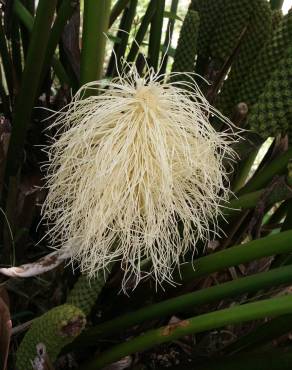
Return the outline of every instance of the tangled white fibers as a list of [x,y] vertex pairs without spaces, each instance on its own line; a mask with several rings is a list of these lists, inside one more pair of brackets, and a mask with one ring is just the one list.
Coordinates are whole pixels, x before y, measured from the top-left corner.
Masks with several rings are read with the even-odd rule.
[[[52,245],[57,248],[70,248],[71,259],[78,262],[82,272],[88,273],[92,278],[114,261],[120,261],[124,274],[122,285],[125,290],[129,278],[135,285],[145,276],[152,275],[159,284],[166,280],[173,283],[173,268],[178,267],[187,251],[194,250],[197,240],[207,241],[218,232],[217,218],[221,211],[221,203],[228,199],[229,194],[226,164],[233,160],[235,154],[230,145],[240,137],[234,131],[230,122],[210,106],[194,82],[162,82],[163,78],[151,69],[141,78],[133,65],[129,71],[110,81],[99,81],[88,83],[81,88],[68,106],[58,113],[52,127],[58,131],[48,149],[49,159],[47,181],[49,192],[43,207],[43,214],[49,225],[49,234]],[[217,132],[208,121],[211,114],[221,117],[228,129],[224,132]],[[143,268],[143,261],[148,261],[147,268]],[[93,95],[85,97],[89,90]]]

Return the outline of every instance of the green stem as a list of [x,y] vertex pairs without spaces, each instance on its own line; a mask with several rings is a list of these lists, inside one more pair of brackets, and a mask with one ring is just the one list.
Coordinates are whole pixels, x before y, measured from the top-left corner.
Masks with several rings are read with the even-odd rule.
[[133,353],[143,351],[156,345],[176,340],[187,335],[191,335],[209,330],[213,330],[228,325],[232,325],[253,320],[261,319],[270,316],[276,316],[292,313],[292,295],[270,299],[252,303],[246,304],[208,313],[182,321],[178,324],[170,325],[149,331],[142,335],[113,347],[106,352],[99,354],[91,361],[83,366],[81,370],[94,370],[103,368],[104,366]]
[[109,19],[109,28],[110,28],[118,17],[126,7],[128,4],[130,0],[117,0],[111,11]]
[[19,23],[16,19],[13,23],[13,24],[11,32],[11,47],[12,59],[14,74],[14,91],[15,89],[17,94],[19,88],[15,87],[16,86],[18,86],[21,80],[22,72],[22,64],[21,47],[20,30]]
[[[265,189],[255,191],[251,193],[245,194],[238,198],[234,198],[224,204],[222,204],[224,217],[228,217],[228,219],[243,210],[254,208],[258,202],[265,193]],[[271,206],[277,203],[292,197],[292,188],[286,183],[283,182],[282,186],[278,186],[277,191],[272,191],[269,195],[265,200],[265,206]]]
[[52,66],[55,72],[55,73],[59,80],[61,84],[62,85],[73,86],[74,84],[74,83],[63,66],[62,64],[56,56],[53,56],[52,62]]
[[30,42],[27,58],[25,64],[20,91],[16,103],[15,110],[15,114],[10,141],[7,157],[6,176],[6,185],[11,176],[15,176],[19,169],[22,160],[23,152],[27,129],[30,122],[32,111],[35,101],[40,79],[42,69],[51,26],[56,6],[57,0],[52,0],[48,2],[45,0],[40,0],[38,6]]
[[[242,245],[237,246],[197,259],[194,264],[188,263],[181,267],[182,281],[185,282],[196,279],[217,271],[261,258],[277,254],[292,252],[291,237],[292,239],[292,231],[288,231],[256,240]],[[113,324],[109,322],[101,325],[89,332],[94,337],[99,335],[106,330],[115,332],[115,324],[118,330],[131,324],[131,318],[127,315],[122,318],[112,320]],[[160,305],[154,307],[152,313],[150,308],[148,306],[147,310],[150,310],[149,316],[145,316],[145,319],[149,319],[152,314],[155,314],[156,307],[160,314],[160,309],[164,310],[163,305],[159,304]],[[133,321],[143,318],[144,312],[138,311],[137,316],[133,312]],[[174,309],[177,310],[176,303],[174,303]],[[81,337],[81,341],[77,343],[81,343],[83,337]],[[200,295],[205,293],[196,293]],[[118,320],[126,320],[121,322]]]
[[292,245],[291,241],[292,235],[292,230],[287,231],[272,235],[224,250],[202,257],[191,263],[182,264],[181,269],[182,281],[186,282],[195,279],[200,278],[209,274],[223,269],[252,261],[264,257],[271,256],[275,254],[283,254],[292,252]]
[[[290,198],[286,203],[285,201],[286,207],[286,217],[281,229],[282,231],[291,230],[292,228],[292,201]],[[275,256],[274,260],[272,262],[272,266],[275,267],[281,266],[284,265],[288,265],[292,259],[291,253],[287,255],[281,255]]]
[[[20,21],[20,26],[22,42],[22,46],[24,59],[26,59],[30,40],[30,32],[25,25],[21,22]],[[33,16],[34,16],[35,10],[35,1],[33,0],[22,0],[22,4],[29,13]]]
[[111,0],[84,0],[83,27],[82,39],[81,62],[80,71],[81,85],[91,81],[99,80],[102,76],[106,41],[106,37],[104,33],[108,30],[110,7]]
[[135,59],[139,50],[140,45],[141,45],[146,34],[148,28],[156,9],[156,0],[151,0],[143,17],[138,31],[135,37],[135,41],[133,42],[127,57],[127,62],[130,63],[134,62]]
[[281,268],[272,270],[225,283],[215,286],[186,294],[157,303],[126,314],[106,322],[100,324],[86,331],[79,336],[74,343],[74,347],[81,348],[79,347],[87,346],[89,342],[95,342],[98,338],[106,337],[130,327],[134,325],[140,324],[146,321],[155,319],[181,312],[189,308],[193,308],[199,305],[210,303],[221,299],[246,293],[254,293],[261,289],[282,284],[289,283],[292,281],[292,270],[291,266]]
[[48,43],[45,56],[44,64],[44,68],[42,74],[41,81],[44,78],[49,68],[55,51],[59,41],[65,25],[71,17],[74,11],[76,6],[76,2],[69,0],[63,0],[59,9],[57,15],[56,19],[50,33],[50,37]]
[[287,151],[279,156],[255,175],[240,191],[239,189],[238,195],[240,195],[264,188],[267,184],[275,175],[279,175],[283,173],[287,169],[287,165],[289,161],[292,157],[292,149],[288,149]]
[[2,62],[3,67],[6,81],[8,90],[10,96],[13,97],[14,93],[13,88],[13,81],[12,62],[11,57],[10,57],[6,41],[5,34],[2,24],[1,20],[0,22],[0,51]]
[[[174,28],[175,22],[175,18],[173,17],[174,18],[169,18],[166,30],[164,44],[165,55],[164,55],[162,63],[160,70],[161,75],[165,74],[167,65],[168,63],[168,56],[166,52],[167,48],[171,46],[171,42],[173,35]],[[179,0],[172,0],[171,4],[170,13],[176,15],[177,11],[178,3]]]
[[256,347],[260,347],[281,336],[284,335],[292,330],[292,315],[285,315],[269,321],[259,326],[254,330],[246,335],[241,337],[237,340],[229,345],[224,349],[224,353],[232,354],[237,353],[242,351],[251,350]]
[[[29,32],[32,32],[33,27],[34,23],[34,19],[30,12],[25,8],[19,0],[14,0],[14,11],[16,15],[17,15],[19,19]],[[62,85],[66,84],[71,87],[71,82],[67,74],[62,65],[56,56],[53,56],[52,65],[54,69],[56,74]]]
[[125,12],[125,17],[122,30],[125,32],[121,32],[121,41],[118,48],[117,57],[117,63],[119,64],[121,60],[121,58],[125,56],[125,54],[127,46],[132,24],[134,20],[135,15],[138,2],[137,0],[130,0],[129,6],[125,9],[124,14]]
[[155,71],[157,71],[158,67],[160,51],[161,37],[163,25],[164,13],[165,4],[165,0],[156,0],[156,8],[155,12],[151,21],[150,33],[149,38],[149,46],[148,50],[149,66],[154,68]]
[[270,0],[270,4],[272,9],[274,10],[275,9],[282,9],[284,1],[285,0]]
[[25,4],[26,7],[33,16],[35,13],[35,0],[27,0]]
[[20,1],[21,0],[15,0],[13,5],[14,7],[13,9],[15,13],[26,28],[31,32],[33,28],[34,19],[30,12],[26,9]]
[[[1,80],[0,87],[0,92],[2,107],[1,107],[5,117],[11,119],[11,114],[9,102],[9,97],[8,97],[4,88]],[[2,180],[1,177],[2,174],[0,170],[0,181]],[[0,68],[0,72],[1,74],[1,70]]]
[[287,208],[289,200],[287,201],[281,203],[281,204],[268,219],[265,225],[280,223],[282,219],[284,219],[287,213]]
[[[252,370],[290,370],[292,362],[292,353],[276,350],[271,351],[262,353],[245,353],[244,355],[221,358],[209,361],[204,361],[196,366],[196,370]],[[176,369],[182,370],[185,368],[181,367]]]
[[224,209],[224,214],[225,214],[229,215],[237,212],[241,210],[252,208],[256,205],[259,199],[260,199],[264,192],[264,190],[260,190],[246,194],[243,195],[238,198],[233,198],[230,202],[226,204],[227,209]]
[[287,202],[287,212],[286,217],[284,223],[282,227],[283,232],[284,231],[292,229],[292,201],[290,198]]
[[111,76],[112,77],[117,75],[117,69],[120,71],[122,63],[121,59],[125,54],[128,42],[130,32],[133,21],[136,13],[136,9],[138,0],[130,0],[129,4],[125,9],[123,13],[119,27],[119,31],[117,33],[117,37],[120,41],[115,43],[114,48],[109,61],[107,72],[107,77]]
[[247,158],[246,158],[239,164],[238,169],[236,172],[236,174],[235,178],[232,183],[232,191],[235,192],[239,191],[245,184],[246,181],[249,175],[251,169],[259,150],[260,149],[256,148],[249,154]]

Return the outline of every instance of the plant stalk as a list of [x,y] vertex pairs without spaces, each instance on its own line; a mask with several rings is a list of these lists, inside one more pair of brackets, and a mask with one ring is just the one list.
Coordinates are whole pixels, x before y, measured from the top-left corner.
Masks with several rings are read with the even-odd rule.
[[12,62],[8,49],[6,41],[4,29],[2,25],[2,22],[0,22],[0,53],[4,72],[7,86],[9,94],[11,98],[13,97],[14,93],[13,85],[14,85],[13,81],[13,77]]
[[117,0],[111,11],[109,19],[109,28],[110,28],[118,17],[126,7],[128,4],[130,0]]
[[42,70],[52,22],[57,2],[57,0],[52,0],[48,3],[46,0],[40,0],[38,6],[33,28],[27,58],[25,63],[19,95],[18,95],[15,108],[15,113],[10,142],[7,155],[6,176],[6,184],[8,184],[10,177],[16,176],[19,170],[23,156],[23,152],[27,129],[30,123],[32,111],[35,101],[40,80]]
[[258,348],[263,346],[273,340],[283,335],[284,335],[292,330],[292,315],[283,315],[260,325],[254,330],[246,335],[243,336],[223,349],[224,354],[233,354],[238,353],[242,351],[251,350],[256,347]]
[[156,0],[156,8],[155,12],[151,21],[150,33],[149,38],[149,45],[148,52],[149,66],[152,67],[156,72],[158,68],[160,51],[161,37],[163,25],[164,13],[165,4],[165,0]]
[[64,28],[66,24],[71,17],[74,11],[77,4],[76,0],[75,1],[69,0],[63,0],[59,9],[58,10],[57,16],[50,33],[50,35],[46,51],[44,63],[44,68],[42,74],[41,81],[44,78],[50,66],[55,51],[62,34]]
[[276,254],[292,253],[292,230],[283,232],[248,242],[244,244],[235,246],[200,258],[192,263],[186,263],[181,266],[181,271],[182,281],[186,282],[191,280],[200,278],[209,274],[223,269],[252,261],[264,257],[272,256]]
[[118,32],[117,33],[117,37],[119,40],[119,42],[116,42],[109,61],[107,72],[107,77],[111,76],[112,77],[117,75],[117,68],[120,72],[122,64],[121,58],[125,56],[125,54],[128,42],[130,30],[136,13],[136,8],[139,0],[130,0],[129,4],[125,9],[122,16]]
[[140,309],[126,314],[100,324],[82,333],[74,342],[74,347],[80,348],[88,345],[88,342],[95,342],[97,339],[107,337],[113,334],[129,328],[134,325],[140,324],[146,321],[155,319],[185,311],[186,309],[193,308],[200,305],[209,303],[233,296],[239,295],[245,293],[254,293],[261,289],[292,282],[292,270],[291,266],[284,267],[242,278],[221,284],[166,300]]
[[14,91],[18,94],[19,85],[21,80],[22,72],[22,60],[21,49],[21,45],[20,30],[19,23],[16,19],[13,23],[11,31],[11,48],[12,60],[14,76]]
[[[162,65],[161,63],[160,73],[161,75],[165,74],[168,62],[168,58],[167,51],[166,53],[167,48],[171,46],[171,42],[173,35],[174,28],[175,22],[175,18],[169,18],[165,35],[164,46],[164,51],[165,55],[163,56]],[[178,2],[180,0],[172,0],[170,10],[171,14],[175,14],[175,16],[177,12]]]
[[275,9],[282,9],[284,1],[285,0],[270,0],[270,4],[272,9],[274,10]]
[[146,34],[148,28],[153,16],[154,16],[156,9],[156,0],[151,0],[143,17],[138,31],[135,37],[135,41],[133,42],[127,57],[127,62],[130,63],[134,62],[140,47]]
[[[290,370],[292,362],[292,354],[283,350],[272,350],[272,351],[256,353],[254,352],[242,354],[238,356],[234,356],[222,358],[217,358],[210,361],[199,362],[198,366],[196,366],[196,370],[252,370]],[[183,368],[179,368],[179,370],[183,370]]]
[[[13,9],[15,13],[18,17],[20,21],[26,27],[29,32],[32,32],[34,21],[34,19],[30,12],[25,8],[19,0],[14,0],[14,7]],[[59,60],[56,56],[53,56],[52,63],[53,68],[56,74],[62,85],[66,84],[69,86],[73,85],[72,84],[65,70]]]
[[105,34],[108,29],[111,0],[84,0],[83,24],[82,41],[81,60],[80,73],[81,85],[91,81],[99,80],[102,76],[103,72],[103,65],[105,52],[106,38]]
[[232,183],[232,190],[233,192],[237,192],[244,186],[247,179],[249,175],[250,171],[258,153],[259,149],[257,148],[256,148],[249,154],[247,158],[246,158],[241,162],[240,163],[236,172],[236,175],[233,182]]
[[276,158],[269,164],[256,174],[252,178],[243,188],[239,190],[238,195],[249,193],[260,189],[265,187],[268,183],[274,176],[283,174],[287,168],[287,164],[292,157],[292,149],[288,149],[288,150]]
[[81,370],[92,370],[101,369],[106,365],[118,360],[125,356],[148,349],[156,345],[176,340],[187,335],[191,335],[209,330],[213,330],[228,325],[232,325],[253,320],[256,320],[271,316],[277,316],[292,313],[292,296],[290,295],[278,298],[268,299],[253,303],[250,303],[200,315],[177,323],[149,331],[142,335],[113,347],[106,352],[97,355],[88,363],[83,366]]

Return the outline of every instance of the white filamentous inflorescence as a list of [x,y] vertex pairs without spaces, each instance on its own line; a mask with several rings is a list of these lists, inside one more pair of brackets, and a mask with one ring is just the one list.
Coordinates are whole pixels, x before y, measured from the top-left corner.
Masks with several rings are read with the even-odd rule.
[[[94,277],[112,262],[120,260],[124,274],[123,289],[130,277],[135,285],[145,276],[152,275],[159,284],[166,280],[173,283],[172,272],[180,263],[188,250],[194,249],[198,239],[206,241],[217,233],[217,219],[221,211],[221,204],[228,198],[229,192],[226,166],[234,157],[234,152],[229,145],[239,138],[233,131],[229,121],[223,117],[210,106],[194,82],[174,83],[161,82],[161,77],[150,69],[142,79],[133,66],[129,73],[106,82],[100,81],[89,83],[82,87],[65,110],[57,114],[57,119],[51,127],[57,128],[57,134],[48,150],[49,157],[47,184],[49,191],[42,210],[50,228],[49,235],[53,246],[57,248],[70,248],[70,255],[73,261],[77,261],[82,271]],[[211,114],[221,117],[228,128],[226,132],[217,132],[208,121]],[[146,271],[142,268],[144,260],[148,261]],[[95,94],[84,98],[88,91]]]

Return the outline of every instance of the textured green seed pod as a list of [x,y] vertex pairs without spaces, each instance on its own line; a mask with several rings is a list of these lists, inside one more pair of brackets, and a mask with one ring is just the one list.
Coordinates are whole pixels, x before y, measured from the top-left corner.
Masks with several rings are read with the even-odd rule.
[[251,109],[248,119],[248,123],[251,129],[256,132],[264,138],[271,136],[275,136],[279,134],[288,134],[291,139],[292,132],[292,123],[291,119],[292,105],[292,47],[290,47],[278,65],[257,102]]
[[198,35],[198,54],[205,57],[210,57],[210,46],[218,25],[220,21],[226,0],[193,0],[189,8],[199,12],[200,19],[200,23]]
[[250,21],[246,33],[242,40],[239,51],[232,65],[232,68],[227,80],[225,82],[218,98],[217,107],[227,115],[229,115],[232,111],[237,102],[236,100],[236,96],[239,92],[240,86],[250,71],[254,61],[263,46],[270,38],[272,34],[272,12],[268,2],[265,0],[253,0],[252,3],[253,7]]
[[102,275],[96,278],[89,280],[86,275],[81,275],[78,280],[69,294],[67,298],[67,303],[75,306],[79,308],[87,315],[89,314],[101,291],[104,286],[106,280],[106,276]]
[[[197,39],[199,23],[200,21],[198,12],[189,9],[185,17],[180,33],[176,50],[174,58],[174,62],[172,68],[172,72],[193,72],[195,59],[197,52]],[[172,82],[176,80],[175,75],[172,79]]]
[[32,363],[37,357],[37,345],[43,344],[49,358],[53,363],[64,346],[72,342],[80,333],[84,327],[86,322],[84,313],[80,309],[68,304],[65,304],[54,308],[44,314],[35,320],[29,330],[24,337],[17,351],[16,357],[17,355],[16,366],[17,370],[28,370],[33,369]]
[[274,31],[277,28],[281,21],[283,17],[283,13],[281,9],[276,9],[272,11],[272,25]]
[[219,60],[223,62],[231,55],[237,44],[240,36],[244,29],[248,26],[253,7],[254,0],[225,0],[225,5],[220,18],[220,23],[216,29],[211,45],[211,57]]
[[239,93],[237,97],[237,102],[245,102],[250,106],[256,102],[259,96],[263,91],[273,72],[283,57],[287,48],[291,42],[292,34],[292,11],[290,10],[288,14],[284,16],[282,21],[273,33],[272,38],[267,42],[258,55],[250,71],[241,85]]

